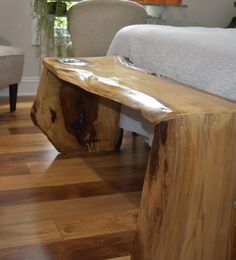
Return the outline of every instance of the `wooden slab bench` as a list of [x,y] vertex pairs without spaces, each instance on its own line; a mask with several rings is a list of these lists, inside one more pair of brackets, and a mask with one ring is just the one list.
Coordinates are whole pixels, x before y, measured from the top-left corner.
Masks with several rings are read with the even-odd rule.
[[116,57],[82,58],[80,64],[72,65],[64,64],[55,58],[48,58],[44,60],[44,69],[35,101],[31,113],[34,123],[39,126],[59,151],[64,152],[70,152],[75,150],[86,151],[95,151],[114,150],[119,146],[120,140],[119,117],[121,103],[141,112],[144,117],[154,124],[154,137],[146,172],[133,255],[133,259],[152,260],[188,260],[192,259],[211,260],[236,259],[236,237],[235,228],[236,214],[234,204],[236,197],[236,103],[195,89],[164,78],[154,76],[128,66],[123,59]]

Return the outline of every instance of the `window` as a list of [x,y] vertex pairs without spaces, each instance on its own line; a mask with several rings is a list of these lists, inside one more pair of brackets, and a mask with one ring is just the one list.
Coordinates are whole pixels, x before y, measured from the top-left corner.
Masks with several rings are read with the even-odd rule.
[[182,0],[131,0],[141,4],[149,4],[154,5],[156,4],[159,5],[157,4],[162,5],[180,5],[182,4]]

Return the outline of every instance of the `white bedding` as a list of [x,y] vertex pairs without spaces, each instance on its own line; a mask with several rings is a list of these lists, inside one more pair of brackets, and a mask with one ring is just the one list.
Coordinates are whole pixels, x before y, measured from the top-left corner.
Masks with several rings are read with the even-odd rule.
[[[193,27],[177,27],[154,25],[133,25],[121,29],[116,35],[108,51],[107,55],[128,57],[132,63],[136,66],[180,82],[232,100],[236,100],[236,29],[207,28]],[[138,132],[135,127],[137,116],[136,112],[123,107],[123,112],[120,123],[121,127],[127,129]]]

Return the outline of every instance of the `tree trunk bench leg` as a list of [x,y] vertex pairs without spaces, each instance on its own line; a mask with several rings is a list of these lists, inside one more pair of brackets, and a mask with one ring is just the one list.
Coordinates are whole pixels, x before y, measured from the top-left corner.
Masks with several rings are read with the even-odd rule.
[[194,114],[179,116],[172,120],[166,121],[156,125],[153,142],[143,188],[138,225],[138,232],[136,237],[134,254],[132,260],[188,260],[192,259],[207,260],[231,260],[235,251],[235,225],[234,220],[235,213],[234,202],[236,198],[236,163],[235,159],[236,149],[235,145],[236,135],[236,112],[218,112],[216,113]]
[[112,151],[117,149],[120,142],[120,133],[121,131],[119,127],[120,107],[119,103],[113,101],[88,92],[77,86],[61,80],[48,70],[44,68],[39,85],[38,92],[31,111],[31,117],[35,125],[37,125],[47,136],[59,152],[66,153],[74,152],[78,151],[83,152],[87,152]]

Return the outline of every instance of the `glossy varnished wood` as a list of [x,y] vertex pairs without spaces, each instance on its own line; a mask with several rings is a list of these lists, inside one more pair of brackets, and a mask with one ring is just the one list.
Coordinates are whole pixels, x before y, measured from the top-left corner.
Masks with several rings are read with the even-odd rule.
[[[75,66],[62,64],[58,59],[49,58],[44,61],[45,68],[61,82],[65,81],[77,87],[78,91],[83,90],[140,111],[145,118],[154,124],[154,139],[145,178],[141,207],[133,255],[133,259],[147,260],[187,260],[191,259],[212,260],[233,259],[235,252],[234,202],[236,198],[236,164],[235,160],[236,154],[236,103],[195,89],[164,78],[159,78],[136,69],[128,67],[119,57],[102,57],[98,58],[85,58],[85,65]],[[104,119],[105,113],[99,116]]]
[[71,83],[79,89],[81,88],[89,92],[118,102],[129,107],[142,111],[143,116],[152,122],[157,123],[164,119],[174,118],[176,114],[202,113],[209,111],[226,111],[235,109],[235,104],[219,97],[206,93],[202,92],[190,87],[162,77],[157,77],[135,68],[128,66],[118,57],[97,57],[83,59],[88,62],[88,66],[77,66],[65,65],[61,63],[55,58],[46,58],[44,61],[44,66],[60,79]]
[[61,236],[57,227],[54,222],[55,221],[50,220],[52,221],[46,221],[27,223],[16,224],[0,226],[0,235],[1,233],[0,242],[0,250],[6,248],[28,245],[33,244],[44,243],[50,241],[59,241],[61,240]]
[[81,89],[75,88],[75,86],[67,81],[63,81],[58,78],[48,70],[44,68],[41,78],[37,95],[31,112],[31,116],[35,124],[42,130],[57,149],[59,151],[65,153],[76,151],[87,151],[91,152],[102,151],[108,151],[115,150],[119,143],[121,131],[118,126],[120,106],[119,104],[110,100],[95,95]]
[[135,244],[134,259],[158,259],[162,260],[191,259],[217,260],[224,259],[234,259],[232,248],[235,248],[235,211],[234,207],[236,182],[235,144],[236,140],[236,113],[230,113],[202,114],[181,116],[167,122],[163,122],[156,126],[155,135],[144,185],[141,208],[138,226],[138,236]]
[[[120,132],[118,127],[120,103],[141,112],[144,117],[155,124],[163,120],[167,120],[173,118],[177,115],[211,112],[222,112],[235,109],[235,104],[223,99],[197,90],[170,80],[160,77],[156,77],[140,70],[127,65],[123,59],[118,57],[100,57],[94,58],[79,59],[85,64],[81,65],[73,65],[63,64],[58,58],[46,58],[44,61],[44,70],[42,74],[37,96],[32,109],[32,118],[36,125],[38,125],[60,152],[70,152],[76,150],[102,151],[109,150],[114,150],[119,143]],[[55,131],[60,128],[62,131]]]
[[87,238],[79,239],[81,238],[69,240],[56,242],[47,243],[43,245],[30,245],[18,247],[15,247],[9,250],[9,248],[3,249],[0,251],[0,255],[1,259],[9,260],[16,259],[30,259],[41,260],[50,259],[62,260],[66,259],[85,260],[101,260],[110,259],[115,256],[126,256],[130,254],[131,248],[131,244],[126,242],[134,240],[134,232],[127,231],[113,234],[109,234]]
[[[50,260],[65,259],[110,259],[130,256],[134,238],[143,181],[149,151],[140,138],[133,139],[135,147],[131,145],[131,135],[125,139],[122,152],[118,151],[114,153],[98,153],[92,154],[86,153],[67,155],[59,155],[42,133],[35,129],[30,119],[30,108],[32,104],[32,98],[19,98],[17,111],[13,114],[8,112],[8,100],[0,99],[0,137],[1,141],[0,149],[0,259],[9,259],[13,260],[24,259]],[[29,136],[30,141],[26,141]]]

